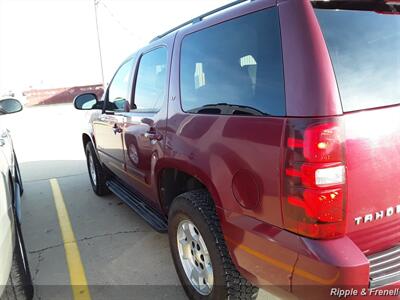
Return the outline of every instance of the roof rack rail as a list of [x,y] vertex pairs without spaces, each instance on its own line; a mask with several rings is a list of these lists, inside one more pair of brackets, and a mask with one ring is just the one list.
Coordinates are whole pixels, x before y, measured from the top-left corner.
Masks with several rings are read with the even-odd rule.
[[244,2],[251,1],[256,1],[254,0],[237,0],[233,2],[232,2],[208,12],[201,15],[186,22],[167,31],[162,34],[157,36],[150,41],[150,43],[167,35],[185,26],[192,24],[194,24],[201,21],[206,17],[212,15],[216,13],[237,5]]

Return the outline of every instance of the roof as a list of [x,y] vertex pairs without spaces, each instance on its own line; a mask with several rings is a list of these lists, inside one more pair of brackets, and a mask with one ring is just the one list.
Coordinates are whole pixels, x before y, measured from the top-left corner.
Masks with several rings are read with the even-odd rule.
[[210,16],[219,12],[227,9],[240,4],[244,2],[252,2],[256,0],[237,0],[233,2],[220,7],[205,13],[199,16],[185,22],[161,34],[157,36],[150,41],[150,43],[163,37],[171,33],[176,31],[181,28],[189,25],[197,23],[201,21],[206,17]]

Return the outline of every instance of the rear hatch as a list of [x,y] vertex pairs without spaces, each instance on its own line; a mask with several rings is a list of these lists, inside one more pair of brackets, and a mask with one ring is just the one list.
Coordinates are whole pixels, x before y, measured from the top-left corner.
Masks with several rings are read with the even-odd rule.
[[388,2],[380,1],[314,1],[313,5],[331,57],[336,76],[344,113],[347,188],[346,231],[353,240],[366,254],[384,250],[400,243],[400,40],[400,22],[399,7],[395,1]]

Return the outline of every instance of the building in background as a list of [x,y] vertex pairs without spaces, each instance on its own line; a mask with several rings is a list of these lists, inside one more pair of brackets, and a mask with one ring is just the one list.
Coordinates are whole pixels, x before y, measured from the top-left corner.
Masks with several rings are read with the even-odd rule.
[[23,92],[26,99],[25,105],[31,106],[40,105],[52,104],[67,103],[72,102],[75,97],[80,94],[84,93],[88,93],[92,92],[98,96],[99,100],[103,94],[104,90],[102,84],[98,84],[94,85],[79,86],[64,88],[42,89],[31,89]]

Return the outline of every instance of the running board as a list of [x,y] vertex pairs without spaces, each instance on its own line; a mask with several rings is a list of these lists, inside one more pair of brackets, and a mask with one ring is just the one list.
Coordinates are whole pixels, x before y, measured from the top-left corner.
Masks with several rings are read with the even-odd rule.
[[143,201],[140,196],[137,195],[126,188],[122,183],[115,179],[112,179],[106,182],[107,187],[126,204],[145,220],[147,223],[157,231],[163,233],[168,231],[167,219],[165,217]]

